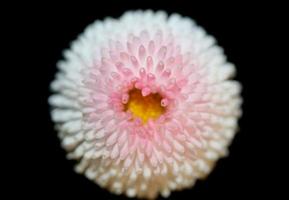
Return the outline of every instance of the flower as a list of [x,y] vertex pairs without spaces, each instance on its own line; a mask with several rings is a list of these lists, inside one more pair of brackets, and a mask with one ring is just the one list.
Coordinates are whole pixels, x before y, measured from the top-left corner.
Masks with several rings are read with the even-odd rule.
[[237,126],[237,120],[241,113],[240,83],[229,79],[235,74],[235,68],[233,64],[227,62],[222,49],[216,45],[216,41],[191,19],[182,17],[176,13],[169,16],[163,11],[155,12],[149,11],[128,11],[119,20],[108,18],[103,21],[97,21],[88,27],[82,35],[72,44],[71,49],[64,52],[65,59],[58,63],[59,71],[51,85],[54,94],[48,99],[52,108],[52,118],[56,125],[63,146],[68,152],[68,158],[79,160],[75,171],[82,173],[102,187],[106,188],[116,194],[125,193],[128,197],[155,198],[160,193],[163,197],[168,197],[171,191],[184,188],[191,187],[197,179],[204,178],[212,169],[217,159],[228,154],[228,146],[235,134]]

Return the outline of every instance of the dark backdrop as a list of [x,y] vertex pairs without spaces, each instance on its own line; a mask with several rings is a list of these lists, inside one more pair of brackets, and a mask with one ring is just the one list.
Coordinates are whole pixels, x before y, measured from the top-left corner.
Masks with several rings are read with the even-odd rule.
[[[45,197],[56,198],[62,197],[66,199],[76,197],[80,199],[124,199],[124,196],[115,196],[73,171],[74,162],[66,160],[64,151],[61,147],[49,115],[49,108],[46,100],[50,94],[49,85],[56,71],[55,63],[62,58],[62,52],[84,29],[88,25],[97,19],[102,19],[107,16],[118,17],[127,10],[136,9],[143,9],[164,10],[170,13],[176,12],[192,18],[210,34],[216,37],[219,45],[223,47],[229,61],[234,63],[237,67],[237,74],[236,79],[242,83],[243,87],[242,95],[244,99],[243,108],[244,114],[240,121],[240,129],[231,146],[229,157],[220,160],[213,171],[205,181],[198,181],[194,188],[172,193],[169,199],[179,199],[234,198],[239,197],[248,198],[254,196],[267,195],[272,194],[273,188],[279,183],[272,181],[274,174],[269,166],[276,159],[268,144],[274,129],[269,127],[268,113],[271,108],[267,103],[261,100],[268,91],[276,91],[267,79],[270,75],[270,68],[264,60],[269,60],[264,50],[270,41],[265,33],[268,33],[268,24],[274,25],[275,21],[270,14],[275,8],[261,5],[243,4],[236,3],[220,5],[205,3],[200,5],[195,2],[179,1],[156,1],[152,2],[144,1],[107,1],[88,4],[80,2],[76,4],[70,3],[65,6],[58,4],[36,4],[26,5],[17,15],[17,21],[20,39],[25,42],[23,52],[29,61],[22,69],[26,74],[23,83],[28,85],[22,97],[31,105],[25,115],[21,115],[29,129],[24,135],[25,143],[25,155],[18,166],[24,166],[19,174],[26,176],[13,184],[22,187],[21,193],[41,199]],[[28,96],[27,92],[33,94]]]

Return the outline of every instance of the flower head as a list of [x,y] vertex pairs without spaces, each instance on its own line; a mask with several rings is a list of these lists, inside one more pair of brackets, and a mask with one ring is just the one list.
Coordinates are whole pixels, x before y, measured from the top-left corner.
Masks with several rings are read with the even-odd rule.
[[130,197],[155,198],[159,193],[166,197],[174,190],[192,186],[197,179],[204,177],[210,172],[216,160],[227,153],[227,148],[236,131],[237,120],[240,115],[240,83],[228,79],[234,75],[235,66],[227,62],[222,49],[215,44],[215,39],[207,34],[189,18],[183,18],[176,13],[168,17],[165,12],[139,11],[125,13],[119,20],[107,19],[103,22],[97,21],[88,27],[85,31],[72,45],[70,50],[65,51],[65,60],[58,63],[59,71],[51,86],[55,93],[48,100],[53,107],[52,118],[56,123],[63,146],[68,152],[68,158],[79,160],[76,170],[102,186],[117,194],[125,193]]

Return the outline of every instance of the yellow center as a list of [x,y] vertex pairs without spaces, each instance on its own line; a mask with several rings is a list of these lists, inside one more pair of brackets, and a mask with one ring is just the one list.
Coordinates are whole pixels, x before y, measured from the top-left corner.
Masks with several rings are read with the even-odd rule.
[[158,93],[145,96],[142,95],[141,90],[137,89],[134,89],[129,92],[129,100],[127,104],[125,106],[125,111],[130,111],[133,115],[134,118],[140,118],[144,124],[145,123],[150,119],[154,120],[158,118],[165,112],[165,108],[161,106],[161,102],[162,98]]

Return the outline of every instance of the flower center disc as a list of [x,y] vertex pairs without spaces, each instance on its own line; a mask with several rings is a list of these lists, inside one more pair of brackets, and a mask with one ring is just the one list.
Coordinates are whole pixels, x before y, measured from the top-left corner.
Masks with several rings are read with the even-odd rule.
[[160,117],[165,111],[165,107],[162,107],[161,104],[162,96],[157,93],[155,94],[150,94],[146,96],[142,96],[141,90],[137,89],[132,89],[129,93],[129,100],[127,104],[125,104],[125,111],[129,111],[132,113],[134,118],[140,118],[144,124],[145,123],[150,119],[154,120]]

